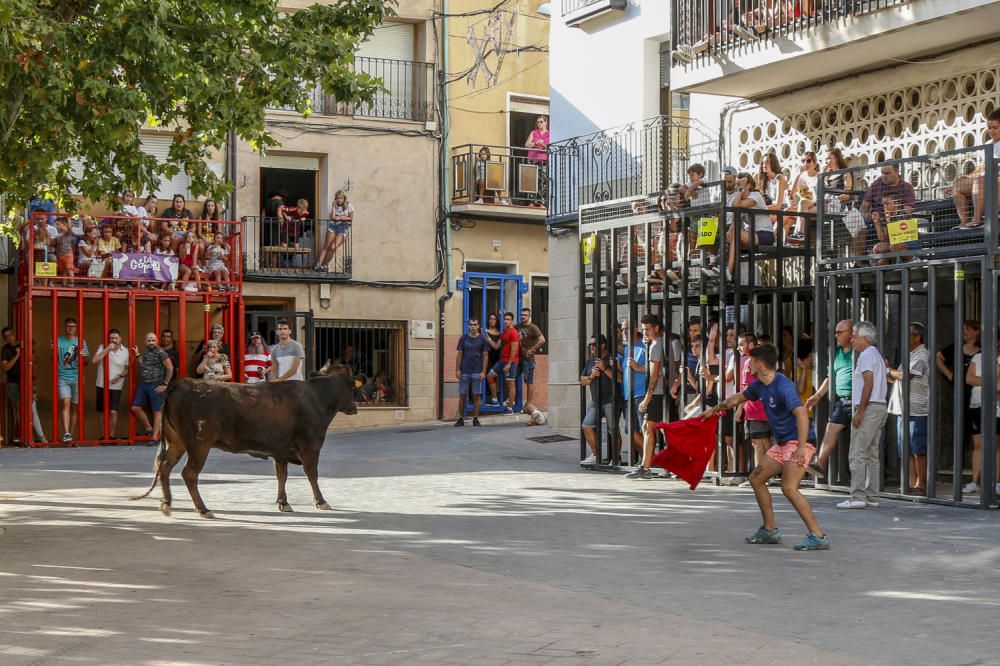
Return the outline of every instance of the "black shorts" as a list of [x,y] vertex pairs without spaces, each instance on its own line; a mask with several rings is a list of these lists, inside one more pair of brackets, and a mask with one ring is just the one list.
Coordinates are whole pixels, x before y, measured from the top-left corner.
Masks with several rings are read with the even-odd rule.
[[658,423],[664,420],[663,417],[664,413],[663,406],[663,394],[654,394],[647,406],[647,410],[645,416],[645,420],[652,423]]
[[847,398],[840,398],[834,404],[828,422],[846,427],[851,425],[853,416],[852,409],[851,400]]
[[[118,411],[122,390],[108,389],[109,396],[108,403],[110,411]],[[104,389],[100,387],[95,387],[96,397],[96,411],[100,413],[104,413]]]
[[749,439],[770,439],[771,435],[771,430],[768,421],[750,420],[745,420],[744,427],[745,436]]
[[720,417],[720,421],[722,425],[722,437],[733,437],[733,410],[727,410]]

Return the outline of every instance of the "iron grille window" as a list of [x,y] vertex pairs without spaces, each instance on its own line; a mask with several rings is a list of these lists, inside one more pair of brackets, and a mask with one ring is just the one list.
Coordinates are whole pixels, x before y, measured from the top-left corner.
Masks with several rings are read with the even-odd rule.
[[354,374],[356,390],[355,399],[359,407],[372,406],[405,406],[407,402],[407,375],[406,322],[365,320],[314,320],[314,352],[319,366],[329,360],[336,364],[349,366]]

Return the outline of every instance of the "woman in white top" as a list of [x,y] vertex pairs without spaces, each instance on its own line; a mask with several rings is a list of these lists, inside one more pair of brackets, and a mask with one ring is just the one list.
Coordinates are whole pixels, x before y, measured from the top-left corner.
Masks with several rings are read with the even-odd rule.
[[[788,193],[791,207],[799,212],[808,213],[816,211],[817,190],[819,175],[819,167],[816,152],[806,151],[802,159],[802,169],[796,177]],[[786,218],[785,225],[786,235],[791,226],[795,229],[793,236],[799,239],[803,237],[802,231],[804,227],[801,223],[801,218]]]
[[[742,213],[733,218],[742,222],[739,226],[739,241],[737,245],[736,236],[737,224],[733,223],[727,231],[728,256],[727,273],[730,279],[734,272],[738,252],[740,247],[749,247],[751,242],[751,233],[755,234],[755,246],[773,245],[775,241],[770,214],[762,213],[756,213],[752,214]],[[735,208],[740,208],[766,211],[767,207],[764,198],[758,190],[753,176],[748,173],[740,173],[737,177],[737,189],[731,205]],[[750,220],[752,217],[752,230]]]
[[96,224],[86,227],[83,237],[77,245],[79,255],[77,264],[78,266],[78,274],[87,277],[100,277],[100,275],[90,276],[90,270],[94,260],[97,256],[97,246],[99,238],[99,232]]
[[[335,194],[334,203],[327,226],[326,241],[313,270],[320,271],[326,271],[330,261],[336,257],[337,251],[343,244],[352,229],[354,210],[343,190],[338,190]],[[346,260],[342,265],[346,271]]]
[[[970,402],[970,407],[967,417],[970,421],[967,425],[973,434],[972,481],[961,488],[964,495],[979,492],[980,475],[983,463],[982,436],[981,432],[982,382],[982,374],[983,354],[981,352],[974,355],[970,363],[966,376],[966,383],[972,387]],[[998,440],[1000,440],[1000,394],[997,398],[997,426]],[[996,469],[1000,471],[1000,447],[997,451]],[[1000,357],[997,357],[997,376],[1000,377]],[[1000,482],[995,486],[1000,493]],[[996,392],[1000,393],[1000,384]]]
[[[144,227],[150,228],[151,224],[150,218],[156,218],[158,211],[158,200],[156,196],[151,193],[144,201],[143,205],[136,208],[136,215],[141,218],[141,222]],[[153,231],[158,231],[154,227]]]

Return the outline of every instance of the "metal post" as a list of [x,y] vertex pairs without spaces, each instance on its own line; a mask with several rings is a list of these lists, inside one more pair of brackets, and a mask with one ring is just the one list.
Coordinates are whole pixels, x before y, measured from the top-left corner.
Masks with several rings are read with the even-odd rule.
[[963,457],[965,442],[965,419],[963,363],[963,344],[962,332],[965,315],[964,307],[965,285],[965,271],[963,265],[957,262],[953,265],[954,273],[953,283],[955,311],[954,334],[954,349],[952,361],[953,374],[952,399],[953,427],[953,500],[957,503],[962,501]]
[[[877,334],[877,346],[880,354],[885,358],[886,346],[885,326],[879,324],[886,320],[885,271],[880,270],[875,273],[876,283],[875,306],[875,314],[872,318]],[[883,426],[881,440],[877,445],[878,451],[880,475],[876,482],[876,489],[880,494],[884,489],[884,484],[886,465],[886,442],[885,429]]]
[[937,330],[937,272],[935,266],[929,265],[928,270],[928,319],[926,331],[927,335],[926,344],[929,352],[928,417],[927,475],[925,482],[926,496],[930,500],[936,498],[938,431],[937,427],[938,423],[936,401],[938,388],[939,376],[934,359],[938,349]]
[[901,452],[899,469],[900,473],[900,492],[905,495],[910,493],[909,477],[910,461],[910,422],[911,374],[909,356],[910,352],[909,335],[911,305],[910,300],[910,268],[901,268],[900,319],[899,326],[900,356],[903,375],[900,393],[901,399],[901,415],[899,419],[901,427],[897,428],[898,436],[901,440],[899,447]]
[[993,259],[989,256],[982,259],[982,345],[981,392],[982,396],[981,413],[983,417],[982,430],[982,460],[980,484],[981,508],[987,508],[993,505],[995,500],[997,435],[996,420],[996,411],[997,393],[995,389],[997,377],[996,341],[998,337],[997,332],[996,274],[993,269]]

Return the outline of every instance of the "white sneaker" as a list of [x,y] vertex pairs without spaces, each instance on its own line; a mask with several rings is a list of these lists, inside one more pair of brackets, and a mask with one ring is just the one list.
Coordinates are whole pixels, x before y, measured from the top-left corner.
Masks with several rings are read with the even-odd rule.
[[476,204],[483,204],[484,202],[485,201],[481,198],[476,198],[473,203]]
[[865,509],[868,505],[865,501],[859,500],[853,500],[849,499],[834,505],[839,509]]
[[596,455],[591,455],[580,462],[580,466],[597,465],[597,460]]
[[865,502],[865,506],[869,508],[879,508],[881,503],[877,500],[866,500]]
[[501,206],[502,205],[510,205],[510,201],[506,198],[501,198],[499,202]]
[[962,494],[975,494],[979,492],[979,488],[977,484],[971,482],[962,487]]
[[1000,495],[1000,483],[997,483],[995,487],[995,488],[997,495]]

